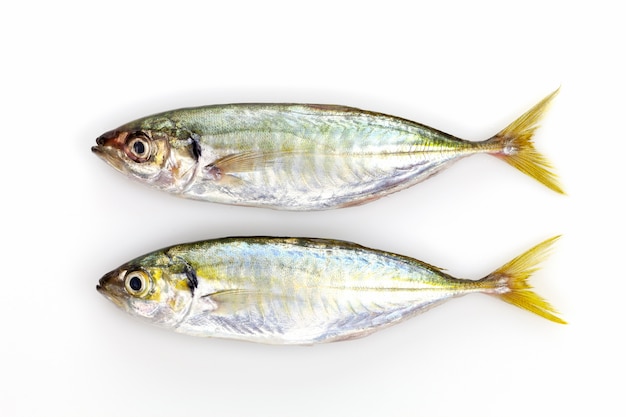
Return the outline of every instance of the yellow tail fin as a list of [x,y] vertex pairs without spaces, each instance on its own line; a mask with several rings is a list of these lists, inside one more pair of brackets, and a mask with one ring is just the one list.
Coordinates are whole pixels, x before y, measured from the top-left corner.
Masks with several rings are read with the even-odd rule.
[[559,90],[557,89],[492,138],[486,142],[489,147],[496,147],[492,154],[542,183],[556,192],[564,194],[556,176],[552,171],[552,167],[548,160],[536,150],[533,144],[532,137],[541,118],[546,111],[552,99],[558,94]]
[[536,266],[546,258],[552,245],[560,236],[556,236],[537,245],[512,260],[481,280],[488,287],[485,291],[485,293],[498,297],[502,300],[532,312],[556,323],[566,324],[566,322],[557,316],[558,312],[545,300],[531,290],[532,287],[527,283],[528,278],[539,268]]

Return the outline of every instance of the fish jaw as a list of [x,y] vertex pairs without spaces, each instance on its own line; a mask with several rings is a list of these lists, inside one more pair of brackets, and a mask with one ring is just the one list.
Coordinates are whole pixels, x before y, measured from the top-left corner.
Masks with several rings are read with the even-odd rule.
[[97,291],[120,308],[128,311],[126,299],[128,296],[124,290],[123,277],[127,271],[114,270],[104,275],[99,281],[99,283],[96,287]]
[[119,151],[113,148],[108,148],[102,145],[98,145],[91,148],[93,153],[115,169],[122,174],[129,175],[128,171],[120,155],[119,156]]

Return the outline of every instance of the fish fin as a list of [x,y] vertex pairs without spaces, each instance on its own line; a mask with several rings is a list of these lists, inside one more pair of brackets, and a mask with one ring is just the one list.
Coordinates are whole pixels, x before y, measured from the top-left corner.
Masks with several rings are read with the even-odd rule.
[[223,302],[228,300],[233,297],[242,296],[247,296],[254,292],[253,291],[242,289],[229,289],[225,290],[222,290],[207,294],[201,296],[202,299],[206,300],[210,299],[215,302]]
[[556,323],[565,324],[567,323],[557,316],[558,312],[545,300],[531,290],[531,287],[527,281],[530,276],[539,269],[537,265],[546,258],[552,245],[561,236],[555,236],[535,246],[507,263],[480,281],[486,286],[484,292],[497,297],[504,301],[539,315]]
[[558,193],[565,194],[559,183],[557,176],[552,172],[553,168],[550,162],[535,149],[532,139],[534,132],[539,126],[539,122],[552,100],[558,94],[559,88],[542,100],[537,104],[492,138],[483,143],[490,148],[494,148],[491,154],[501,159],[526,174],[532,177]]
[[266,305],[279,296],[256,290],[242,289],[227,289],[208,294],[202,296],[201,300],[212,305],[212,312],[218,314],[233,314],[248,309],[252,306],[257,306]]
[[250,172],[267,166],[274,162],[278,157],[280,153],[260,152],[243,152],[241,153],[231,154],[216,160],[205,167],[205,171],[217,180],[221,179],[225,176],[231,174],[243,172]]

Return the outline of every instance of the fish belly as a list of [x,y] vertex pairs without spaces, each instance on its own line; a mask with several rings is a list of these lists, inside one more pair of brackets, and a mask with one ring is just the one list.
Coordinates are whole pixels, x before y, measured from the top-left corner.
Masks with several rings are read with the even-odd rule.
[[393,302],[375,297],[344,297],[340,300],[326,300],[318,302],[300,297],[293,300],[285,301],[284,297],[277,297],[271,301],[266,300],[262,305],[251,305],[236,310],[216,311],[208,313],[201,308],[191,313],[176,331],[193,335],[235,339],[274,344],[313,344],[359,338],[414,316],[440,304],[454,295],[423,291],[419,294],[413,294],[404,301]]

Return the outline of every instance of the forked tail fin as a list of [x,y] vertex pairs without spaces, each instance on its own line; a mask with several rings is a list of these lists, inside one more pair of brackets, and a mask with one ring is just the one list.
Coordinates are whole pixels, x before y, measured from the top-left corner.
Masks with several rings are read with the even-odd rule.
[[558,312],[545,300],[533,291],[527,280],[538,269],[537,265],[546,258],[552,245],[560,236],[556,236],[537,245],[512,260],[480,281],[486,285],[485,293],[495,296],[507,302],[532,312],[556,323],[566,324],[566,322],[557,316]]
[[556,192],[564,194],[556,175],[552,172],[553,168],[547,159],[536,150],[533,144],[532,137],[542,116],[546,111],[552,99],[559,93],[558,88],[492,138],[485,142],[489,147],[494,149],[491,154],[503,160],[514,167],[539,181]]

